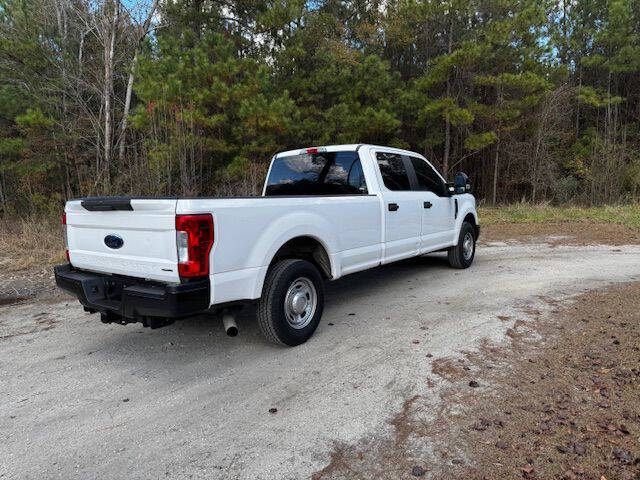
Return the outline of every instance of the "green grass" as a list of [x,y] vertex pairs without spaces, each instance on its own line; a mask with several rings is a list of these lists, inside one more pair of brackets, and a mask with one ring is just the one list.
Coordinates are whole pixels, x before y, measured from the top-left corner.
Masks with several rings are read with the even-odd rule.
[[534,204],[521,203],[495,207],[479,207],[480,223],[486,225],[505,223],[551,223],[584,222],[615,223],[634,228],[640,228],[640,204],[591,207],[567,206],[552,206],[544,204]]

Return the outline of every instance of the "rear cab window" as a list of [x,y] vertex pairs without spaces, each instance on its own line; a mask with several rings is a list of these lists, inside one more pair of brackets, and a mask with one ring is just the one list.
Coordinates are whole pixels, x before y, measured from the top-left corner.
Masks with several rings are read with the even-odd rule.
[[411,186],[409,178],[402,155],[386,152],[376,152],[376,158],[385,187],[390,190],[395,191],[407,191],[411,190]]
[[275,158],[272,164],[265,190],[265,196],[290,195],[339,195],[368,194],[367,186],[358,153],[354,151],[345,151],[343,152],[333,152],[307,153]]

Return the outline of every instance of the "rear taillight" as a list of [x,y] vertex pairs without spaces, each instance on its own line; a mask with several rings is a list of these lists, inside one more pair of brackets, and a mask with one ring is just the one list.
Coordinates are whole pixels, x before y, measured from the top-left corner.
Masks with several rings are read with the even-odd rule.
[[63,234],[65,249],[65,255],[68,262],[70,262],[70,257],[68,247],[67,226],[66,216],[66,212],[63,212],[62,216]]
[[198,214],[196,215],[176,215],[176,235],[178,259],[178,269],[180,277],[199,277],[209,275],[209,254],[213,244],[214,238],[214,234],[213,219],[211,214]]

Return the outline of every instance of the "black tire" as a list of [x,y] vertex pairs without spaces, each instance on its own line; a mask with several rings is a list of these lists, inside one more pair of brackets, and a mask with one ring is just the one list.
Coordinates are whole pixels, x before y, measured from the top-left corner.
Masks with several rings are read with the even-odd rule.
[[[468,222],[464,222],[461,227],[457,245],[448,249],[448,258],[450,266],[455,268],[462,269],[468,268],[472,263],[475,255],[476,243],[476,234],[473,225]],[[470,256],[465,257],[464,241],[468,234],[470,235],[472,240],[472,250]]]
[[[266,276],[262,294],[257,306],[257,316],[259,327],[266,338],[270,341],[279,345],[296,346],[302,344],[310,338],[316,329],[322,316],[324,300],[324,282],[317,268],[308,261],[297,259],[285,259],[278,262],[272,266]],[[307,279],[315,289],[315,310],[309,313],[310,320],[298,328],[294,328],[287,318],[285,311],[285,302],[289,289],[294,287],[294,282],[300,279]]]

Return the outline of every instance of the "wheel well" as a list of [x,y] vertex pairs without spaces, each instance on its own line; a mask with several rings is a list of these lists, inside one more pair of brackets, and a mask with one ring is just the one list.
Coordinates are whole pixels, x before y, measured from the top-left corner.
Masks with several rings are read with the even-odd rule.
[[474,215],[472,213],[468,213],[465,217],[462,223],[466,222],[470,223],[473,226],[475,234],[476,239],[477,239],[479,235],[478,228]]
[[300,236],[292,239],[286,242],[276,253],[271,262],[270,266],[281,260],[293,258],[306,260],[313,264],[317,267],[323,278],[328,279],[332,278],[331,269],[331,264],[329,256],[322,244],[317,239],[306,236]]

